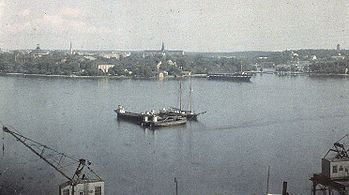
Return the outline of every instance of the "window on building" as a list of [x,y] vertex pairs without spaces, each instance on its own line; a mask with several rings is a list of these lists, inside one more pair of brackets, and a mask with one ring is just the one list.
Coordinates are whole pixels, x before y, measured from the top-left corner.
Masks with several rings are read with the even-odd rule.
[[95,189],[95,195],[101,195],[102,193],[102,191],[101,186],[96,186]]
[[63,195],[70,195],[69,189],[64,189],[63,191]]
[[334,166],[333,167],[333,171],[331,172],[336,173],[338,172],[337,169],[337,165],[336,165]]
[[81,192],[80,191],[79,195],[83,195],[85,193]]
[[341,166],[343,165],[339,166],[339,171],[343,171],[343,166]]

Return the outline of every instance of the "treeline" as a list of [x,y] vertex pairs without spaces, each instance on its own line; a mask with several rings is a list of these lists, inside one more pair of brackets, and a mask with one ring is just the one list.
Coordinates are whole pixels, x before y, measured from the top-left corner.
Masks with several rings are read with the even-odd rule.
[[[219,53],[215,54],[199,53],[180,56],[162,55],[144,57],[141,52],[136,52],[129,56],[125,57],[121,56],[118,58],[107,58],[97,55],[68,55],[64,53],[52,52],[48,55],[44,55],[40,57],[36,57],[19,52],[5,53],[0,53],[0,73],[20,73],[35,74],[58,75],[66,75],[89,76],[105,75],[107,74],[98,69],[98,65],[105,64],[115,65],[109,69],[108,75],[116,76],[139,77],[146,77],[144,78],[155,77],[160,72],[166,72],[170,75],[176,76],[180,76],[186,72],[190,72],[194,74],[228,72],[234,72],[250,70],[256,70],[254,64],[270,64],[274,66],[280,64],[291,64],[298,61],[308,61],[312,64],[304,70],[319,73],[333,73],[338,74],[345,73],[349,65],[348,58],[341,60],[336,50],[299,50],[297,51],[269,52],[245,52],[235,53],[240,57],[232,56],[228,53],[221,54]],[[343,50],[341,56],[349,56],[348,50]],[[313,60],[313,55],[317,55],[317,59]]]
[[339,60],[323,61],[315,62],[310,65],[309,64],[309,68],[310,72],[317,73],[323,73],[327,74],[331,73],[336,74],[346,74],[348,73],[349,65],[349,60],[347,59],[343,59],[345,60]]
[[120,75],[128,76],[130,70],[133,76],[138,77],[149,77],[156,76],[157,72],[166,71],[169,75],[176,76],[180,76],[184,72],[182,71],[191,72],[194,74],[199,74],[213,72],[233,72],[240,71],[240,60],[233,58],[213,58],[201,56],[200,55],[194,56],[160,56],[162,55],[154,56],[148,56],[144,57],[140,54],[134,54],[128,57],[122,57],[118,59],[113,58],[99,62],[99,64],[105,63],[115,65],[113,68],[109,69],[109,74],[121,76]]
[[[43,74],[50,75],[67,75],[88,76],[105,75],[105,73],[98,69],[98,65],[103,64],[110,64],[115,66],[108,71],[108,75],[117,76],[145,77],[147,78],[156,76],[159,72],[164,71],[168,72],[169,75],[180,76],[184,71],[188,71],[194,73],[225,72],[235,72],[240,70],[241,61],[234,58],[215,58],[198,55],[194,56],[161,56],[163,55],[143,57],[140,53],[133,54],[127,57],[113,58],[106,58],[99,56],[90,56],[87,58],[81,55],[69,55],[52,52],[50,54],[39,57],[32,57],[28,55],[21,55],[14,53],[4,53],[0,54],[0,72],[11,73]],[[244,70],[248,69],[248,67],[244,66]]]

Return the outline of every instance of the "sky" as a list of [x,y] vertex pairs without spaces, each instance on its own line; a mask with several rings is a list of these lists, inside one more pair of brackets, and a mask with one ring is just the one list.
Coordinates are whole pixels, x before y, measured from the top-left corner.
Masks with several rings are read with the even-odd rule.
[[44,0],[0,0],[0,49],[33,49],[38,44],[44,49],[68,49],[70,40],[75,50],[133,50],[160,49],[163,41],[167,49],[179,49],[187,51],[209,52],[220,51],[277,51],[289,49],[334,49],[338,43],[343,48],[349,48],[349,0],[170,0]]

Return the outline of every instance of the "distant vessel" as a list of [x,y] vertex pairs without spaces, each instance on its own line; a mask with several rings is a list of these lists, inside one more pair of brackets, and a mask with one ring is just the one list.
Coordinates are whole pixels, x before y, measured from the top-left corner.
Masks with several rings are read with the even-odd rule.
[[197,120],[197,117],[198,115],[206,113],[207,112],[196,113],[192,111],[192,90],[191,79],[190,81],[189,100],[189,110],[183,110],[182,107],[182,84],[180,81],[179,94],[179,108],[172,107],[167,109],[165,108],[164,108],[159,112],[160,116],[179,116],[187,118],[189,120]]
[[167,116],[163,117],[155,115],[153,115],[150,121],[148,117],[144,117],[144,119],[141,125],[143,126],[156,127],[165,127],[172,126],[185,125],[187,121],[187,119],[186,117],[176,116]]
[[126,111],[123,106],[119,105],[118,104],[118,109],[114,110],[117,114],[118,119],[122,119],[125,120],[130,121],[143,126],[154,127],[164,127],[171,126],[182,125],[186,124],[187,120],[187,118],[179,115],[173,115],[156,113],[155,111],[148,112],[142,113],[138,113]]
[[242,73],[216,73],[208,74],[207,77],[208,79],[217,80],[229,80],[234,81],[249,82],[251,78],[252,77],[248,74],[244,72],[240,72]]
[[177,108],[172,107],[167,109],[165,108],[163,108],[159,113],[160,116],[181,116],[187,118],[189,120],[197,120],[197,117],[198,115],[206,113],[206,110],[205,112],[197,113],[187,110],[184,110]]
[[120,119],[126,120],[137,123],[141,123],[143,121],[144,115],[143,113],[138,113],[126,111],[122,105],[118,105],[118,108],[115,110],[114,110],[117,114],[117,118]]
[[249,82],[252,76],[247,73],[242,71],[242,64],[240,67],[240,72],[232,73],[212,73],[207,75],[208,80],[209,79],[216,80],[228,80],[232,81]]

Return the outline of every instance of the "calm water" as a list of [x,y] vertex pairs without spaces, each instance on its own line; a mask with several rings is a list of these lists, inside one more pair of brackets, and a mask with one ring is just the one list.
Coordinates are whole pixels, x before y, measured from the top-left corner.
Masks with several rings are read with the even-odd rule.
[[[175,194],[174,176],[178,178],[179,194],[265,194],[266,187],[267,167],[271,165],[270,192],[281,193],[282,182],[287,180],[290,194],[310,194],[311,184],[308,178],[315,172],[319,172],[321,167],[321,159],[334,142],[349,132],[349,79],[296,77],[277,77],[273,75],[258,75],[249,83],[239,83],[198,79],[192,79],[194,107],[195,111],[208,111],[199,117],[199,121],[190,123],[183,127],[161,129],[154,132],[126,122],[118,121],[113,110],[118,104],[124,105],[130,111],[143,111],[178,105],[178,94],[179,81],[109,80],[90,80],[0,77],[0,120],[6,124],[11,125],[25,135],[59,150],[77,157],[88,158],[93,162],[93,169],[104,178],[107,194]],[[24,194],[58,194],[58,184],[65,182],[64,178],[9,135],[5,135],[5,154],[0,156],[0,184],[16,188]],[[184,100],[188,98],[189,79],[184,84]]]

